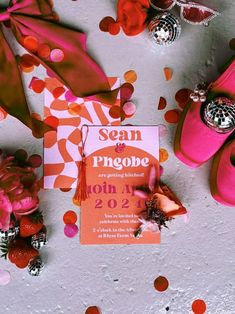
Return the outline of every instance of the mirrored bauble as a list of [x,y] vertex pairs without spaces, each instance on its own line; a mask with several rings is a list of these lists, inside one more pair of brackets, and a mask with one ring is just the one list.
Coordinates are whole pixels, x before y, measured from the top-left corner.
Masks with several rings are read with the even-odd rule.
[[40,257],[37,257],[31,260],[30,261],[27,268],[28,269],[28,273],[32,276],[39,276],[41,273],[44,267],[44,263],[42,261]]
[[5,241],[10,241],[12,240],[18,235],[19,231],[19,226],[15,226],[10,228],[6,231],[4,231],[0,229],[0,240]]
[[235,102],[231,99],[224,97],[217,97],[209,102],[205,107],[204,112],[204,120],[208,127],[209,127],[215,130],[216,132],[221,133],[227,133],[231,131],[235,128]]
[[38,250],[42,248],[44,246],[48,244],[48,241],[47,234],[43,232],[39,232],[39,233],[32,236],[31,240],[31,244],[34,248]]
[[155,43],[162,46],[166,46],[171,44],[176,40],[177,40],[181,33],[181,26],[179,20],[172,14],[168,12],[164,12],[155,16],[150,22],[148,27],[149,31],[151,37]]

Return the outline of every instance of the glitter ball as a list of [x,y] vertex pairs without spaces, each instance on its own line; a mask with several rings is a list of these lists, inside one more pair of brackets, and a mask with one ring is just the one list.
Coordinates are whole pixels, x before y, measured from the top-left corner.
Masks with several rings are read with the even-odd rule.
[[157,14],[150,22],[148,27],[150,36],[155,43],[162,46],[167,46],[171,44],[179,38],[181,31],[181,26],[179,21],[173,14],[165,12],[162,13],[158,14]]
[[52,62],[58,63],[63,61],[64,59],[64,52],[60,49],[53,49],[50,54],[50,58]]
[[233,100],[225,97],[217,97],[209,102],[205,107],[204,112],[204,120],[208,127],[215,130],[216,132],[225,134],[231,131],[235,128],[235,104]]
[[10,282],[11,278],[11,276],[9,272],[5,270],[0,270],[0,286],[2,286],[6,285]]
[[123,110],[127,116],[132,116],[136,111],[136,105],[132,102],[126,102],[123,106]]
[[73,224],[66,224],[64,228],[64,233],[67,237],[71,238],[75,237],[78,232],[78,228],[77,225]]

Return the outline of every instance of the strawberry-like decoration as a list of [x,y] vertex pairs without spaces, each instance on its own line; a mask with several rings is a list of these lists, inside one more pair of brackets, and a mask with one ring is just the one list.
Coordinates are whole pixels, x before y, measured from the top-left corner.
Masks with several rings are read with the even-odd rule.
[[37,211],[30,215],[24,216],[21,217],[20,222],[20,236],[24,238],[29,237],[38,233],[43,227],[43,217],[41,212]]
[[20,238],[17,238],[13,240],[7,245],[6,243],[4,250],[5,256],[6,258],[7,256],[11,263],[15,264],[18,268],[26,268],[28,265],[30,260],[38,256],[39,252],[35,249],[24,239]]

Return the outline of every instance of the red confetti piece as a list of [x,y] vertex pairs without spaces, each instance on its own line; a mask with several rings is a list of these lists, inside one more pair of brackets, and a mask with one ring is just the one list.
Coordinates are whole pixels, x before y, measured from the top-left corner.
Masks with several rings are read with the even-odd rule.
[[22,40],[23,42],[23,46],[28,50],[32,52],[37,52],[39,45],[37,38],[33,36],[25,36],[25,38],[24,36]]
[[100,21],[99,26],[100,30],[104,32],[109,32],[109,25],[115,23],[115,21],[113,17],[108,16],[106,17],[105,17]]
[[58,118],[53,116],[50,116],[45,119],[45,123],[54,128],[57,128],[59,124],[59,122]]
[[165,98],[164,97],[160,97],[158,106],[158,110],[162,110],[166,108],[167,104],[167,102]]
[[234,38],[230,40],[229,45],[232,50],[235,50],[235,38]]
[[101,314],[101,313],[100,309],[96,306],[91,306],[87,308],[85,314]]
[[109,111],[109,115],[114,119],[120,118],[121,114],[121,108],[118,106],[112,106]]
[[131,98],[134,91],[134,86],[132,84],[128,83],[125,83],[121,86],[120,91],[121,100],[126,101],[127,101]]
[[63,219],[64,223],[67,224],[75,224],[77,221],[77,216],[76,212],[75,212],[71,210],[69,211],[68,211],[64,214]]
[[168,68],[170,67],[165,67],[164,69],[164,73],[166,81],[167,81],[171,80],[173,72],[172,69]]
[[36,93],[40,93],[44,90],[45,86],[45,82],[43,80],[33,77],[30,83],[29,87]]
[[181,111],[178,109],[172,109],[174,110],[170,110],[166,112],[164,118],[165,116],[165,120],[169,123],[178,123],[179,119],[180,119]]
[[204,314],[206,311],[206,304],[203,300],[199,299],[198,299],[194,301],[193,300],[192,307],[192,311],[196,314]]
[[30,156],[28,160],[28,161],[31,165],[33,168],[37,168],[41,166],[42,162],[42,157],[40,155],[36,154],[35,154],[31,156]]
[[38,48],[38,49],[37,53],[40,58],[47,59],[50,55],[51,51],[50,47],[46,44],[40,44]]
[[54,89],[52,93],[54,97],[55,98],[59,98],[63,93],[64,95],[65,90],[64,87],[58,87]]
[[156,278],[154,282],[154,286],[157,291],[162,292],[167,290],[169,285],[169,283],[167,279],[168,278],[162,277],[164,276],[160,276]]
[[21,56],[20,59],[20,66],[24,68],[29,68],[33,66],[34,64],[34,58],[29,54],[25,54]]
[[118,23],[112,23],[110,24],[109,24],[108,28],[108,32],[112,35],[117,35],[120,31],[120,24]]
[[183,109],[187,104],[190,98],[190,96],[191,90],[184,88],[185,89],[180,89],[175,95],[175,99],[181,109]]

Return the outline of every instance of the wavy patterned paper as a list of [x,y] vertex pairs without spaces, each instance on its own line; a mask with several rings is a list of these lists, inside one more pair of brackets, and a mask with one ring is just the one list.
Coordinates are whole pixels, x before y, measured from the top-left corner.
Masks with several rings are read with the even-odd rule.
[[[88,101],[82,98],[74,98],[71,95],[68,97],[69,90],[53,78],[47,78],[46,82],[45,98],[44,115],[47,120],[51,116],[58,118],[54,119],[58,124],[57,131],[52,131],[45,134],[44,141],[44,189],[65,188],[75,188],[77,184],[78,172],[78,166],[81,159],[81,128],[83,124],[92,125],[120,125],[120,118],[116,119],[112,118],[109,114],[110,106],[96,101]],[[114,89],[120,86],[120,80],[117,78],[109,78],[110,86]],[[58,89],[63,88],[65,92],[57,98],[54,98],[58,96],[51,93],[55,88],[55,84]],[[120,106],[120,99],[117,99],[116,105]]]

